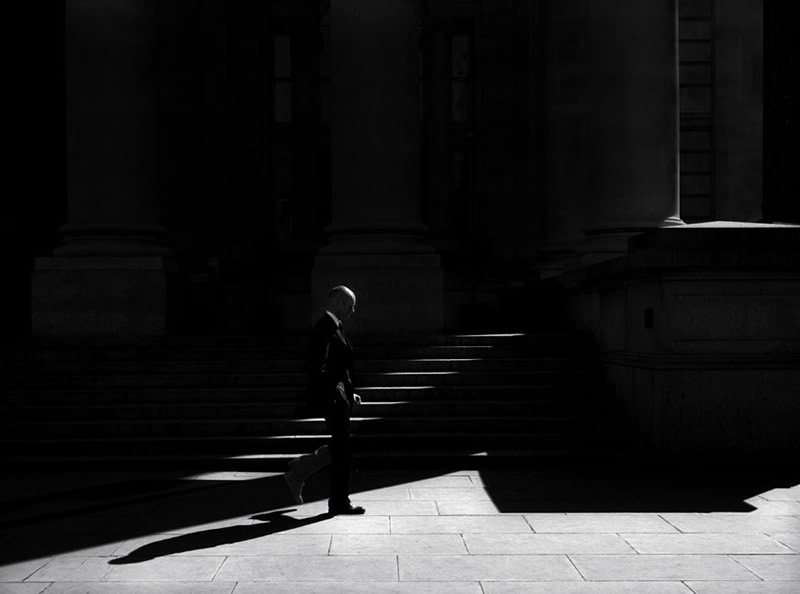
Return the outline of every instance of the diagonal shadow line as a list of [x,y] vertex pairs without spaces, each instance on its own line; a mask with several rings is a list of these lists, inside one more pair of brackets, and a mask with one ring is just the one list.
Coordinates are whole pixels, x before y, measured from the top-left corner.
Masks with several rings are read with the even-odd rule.
[[82,486],[53,491],[41,494],[28,495],[4,500],[0,503],[5,510],[22,510],[43,504],[48,504],[66,500],[76,500],[86,499],[95,501],[113,499],[121,500],[130,498],[137,495],[151,495],[157,492],[168,492],[177,490],[182,487],[186,488],[191,483],[180,475],[166,477],[148,477],[123,479],[89,486]]
[[[0,565],[107,544],[122,538],[126,540],[250,515],[255,520],[275,522],[274,526],[240,526],[228,533],[224,529],[215,536],[213,532],[206,538],[201,536],[198,541],[202,547],[218,538],[222,543],[227,538],[244,540],[303,526],[290,518],[276,520],[276,516],[291,508],[290,496],[283,479],[279,475],[247,480],[220,480],[199,488],[169,493],[163,493],[100,505],[87,506],[51,514],[53,517],[33,519],[15,518],[6,524],[15,524],[14,528],[0,530]],[[310,478],[305,491],[305,503],[324,500],[327,495],[328,471],[322,470]],[[125,507],[143,502],[156,502],[158,507],[142,516],[128,516]],[[369,481],[369,488],[389,487],[398,484],[397,475],[387,475]],[[92,512],[111,510],[112,515],[103,527],[94,527]],[[438,471],[417,470],[413,474],[418,478],[438,475]],[[50,529],[47,521],[59,524],[55,531]],[[188,496],[193,499],[183,502],[180,496]],[[33,528],[38,523],[38,529],[27,532],[26,527]],[[354,489],[354,493],[365,490],[363,487]],[[407,478],[404,474],[399,480],[404,483]]]
[[[182,486],[176,486],[170,491],[158,490],[154,493],[123,498],[112,501],[66,508],[56,511],[52,511],[7,521],[0,522],[0,530],[19,527],[44,522],[73,517],[77,514],[86,514],[107,511],[133,504],[152,502],[185,495],[189,493],[221,488],[227,484],[220,481],[209,481],[199,485],[197,481],[183,481],[175,478],[175,483],[193,483]],[[102,485],[97,487],[81,489],[70,492],[71,498],[78,499],[82,497],[96,498],[98,494],[106,493],[109,485]],[[56,494],[51,496],[41,496],[33,499],[37,503],[44,503],[57,500],[62,494]],[[26,503],[18,503],[15,505],[7,506],[3,503],[4,511],[17,511],[25,508]]]
[[142,546],[122,557],[112,559],[108,563],[112,565],[120,565],[146,562],[155,558],[173,555],[195,550],[211,548],[222,545],[242,542],[295,529],[320,522],[333,516],[327,513],[320,514],[311,517],[298,519],[283,515],[296,509],[285,509],[254,516],[250,519],[266,522],[262,524],[235,526],[206,530],[170,538]]

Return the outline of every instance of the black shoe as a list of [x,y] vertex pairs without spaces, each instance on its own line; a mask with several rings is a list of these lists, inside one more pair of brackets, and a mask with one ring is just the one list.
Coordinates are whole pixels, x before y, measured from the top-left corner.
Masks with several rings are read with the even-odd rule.
[[329,507],[329,515],[361,515],[365,513],[365,508],[358,506],[347,505],[343,506]]

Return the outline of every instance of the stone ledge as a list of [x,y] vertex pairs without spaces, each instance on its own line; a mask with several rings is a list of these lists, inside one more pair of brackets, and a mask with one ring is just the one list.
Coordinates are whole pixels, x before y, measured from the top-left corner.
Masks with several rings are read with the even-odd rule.
[[567,271],[561,277],[561,283],[570,288],[589,283],[596,283],[626,275],[630,280],[663,274],[708,275],[752,274],[798,278],[797,269],[800,258],[800,225],[773,225],[749,223],[713,222],[680,227],[653,229],[631,237],[628,241],[628,254],[617,258]]

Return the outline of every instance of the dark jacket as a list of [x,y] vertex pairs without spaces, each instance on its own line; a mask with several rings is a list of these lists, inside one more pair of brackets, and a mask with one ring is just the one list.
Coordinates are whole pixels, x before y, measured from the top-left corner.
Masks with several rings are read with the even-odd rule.
[[[350,409],[354,404],[354,360],[352,348],[346,337],[331,316],[326,313],[318,320],[313,329],[309,353],[308,401],[312,409],[323,413],[333,405],[345,403]],[[340,391],[336,386],[341,382],[345,391]]]

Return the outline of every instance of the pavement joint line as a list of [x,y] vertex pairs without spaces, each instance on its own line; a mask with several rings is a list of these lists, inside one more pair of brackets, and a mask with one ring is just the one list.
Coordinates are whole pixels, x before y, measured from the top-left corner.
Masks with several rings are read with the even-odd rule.
[[567,554],[566,557],[567,559],[574,568],[583,581],[586,582],[586,578],[577,566],[573,560],[571,555]]
[[743,563],[737,559],[737,555],[733,554],[727,554],[726,557],[727,557],[753,575],[760,581],[763,582],[767,581],[753,570],[748,567]]
[[658,514],[659,518],[666,523],[671,526],[681,534],[687,534],[687,533],[683,531],[676,525],[671,522],[670,522],[668,518],[664,517],[664,514]]

